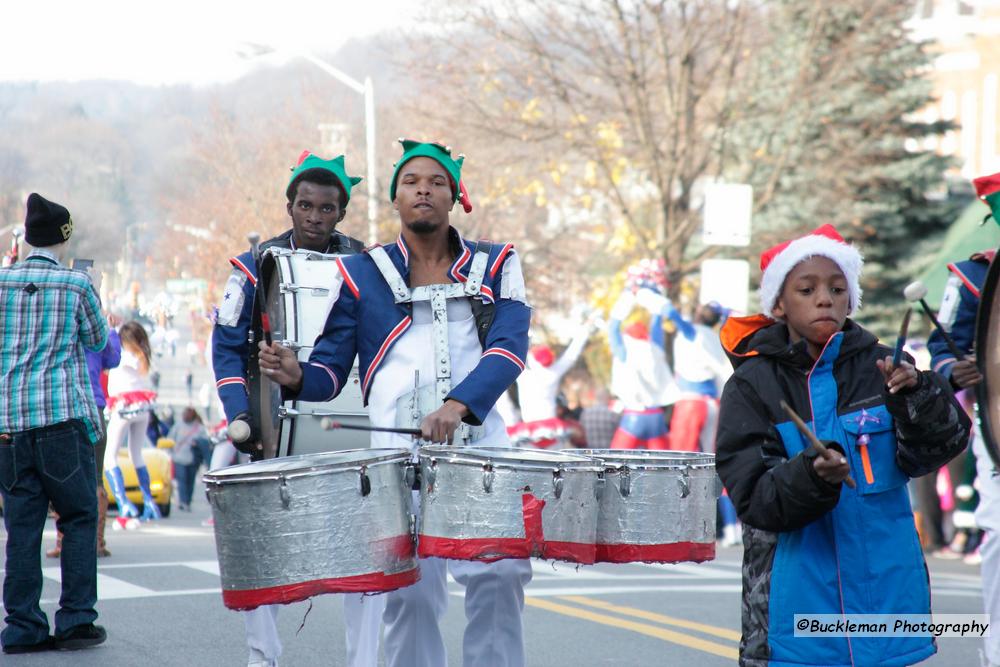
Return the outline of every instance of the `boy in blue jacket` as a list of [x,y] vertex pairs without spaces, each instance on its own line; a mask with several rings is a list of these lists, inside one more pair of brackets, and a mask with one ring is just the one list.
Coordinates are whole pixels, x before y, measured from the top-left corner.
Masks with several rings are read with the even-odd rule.
[[[740,665],[912,665],[936,653],[933,637],[795,636],[794,615],[930,614],[929,583],[906,489],[907,480],[938,468],[963,450],[971,432],[969,419],[957,403],[947,380],[933,372],[917,372],[909,358],[894,367],[891,348],[881,345],[874,336],[847,317],[860,305],[861,254],[826,224],[810,234],[767,250],[762,256],[761,315],[729,319],[720,335],[736,369],[721,397],[717,470],[745,525]],[[828,447],[824,455],[813,450],[779,405],[784,399]],[[844,488],[849,474],[857,486]]]

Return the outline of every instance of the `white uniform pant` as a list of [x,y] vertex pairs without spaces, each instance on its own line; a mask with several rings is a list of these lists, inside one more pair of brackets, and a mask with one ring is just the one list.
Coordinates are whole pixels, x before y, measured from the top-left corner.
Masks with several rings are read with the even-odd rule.
[[[365,596],[358,594],[345,594],[343,598],[346,644],[346,667],[376,667],[378,662],[378,649],[382,615],[386,605],[385,595]],[[262,657],[273,662],[281,655],[282,647],[276,623],[279,605],[265,605],[243,613],[248,648],[251,652],[251,657]]]
[[489,563],[429,558],[420,561],[421,579],[414,585],[386,594],[387,602],[384,616],[386,664],[390,667],[444,667],[448,664],[446,651],[440,629],[440,622],[447,608],[447,570],[465,589],[465,610],[467,622],[463,639],[463,667],[522,667],[525,663],[522,618],[524,603],[524,586],[531,580],[532,572],[530,561],[525,559],[510,559]]

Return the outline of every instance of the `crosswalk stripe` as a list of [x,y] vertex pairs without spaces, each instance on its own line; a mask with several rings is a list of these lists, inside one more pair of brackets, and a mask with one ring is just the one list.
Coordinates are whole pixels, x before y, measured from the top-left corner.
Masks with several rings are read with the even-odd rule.
[[[103,574],[99,572],[97,576],[97,583],[98,599],[105,600],[144,597],[154,595],[155,591]],[[61,584],[61,571],[59,567],[42,567],[42,574],[46,578]]]

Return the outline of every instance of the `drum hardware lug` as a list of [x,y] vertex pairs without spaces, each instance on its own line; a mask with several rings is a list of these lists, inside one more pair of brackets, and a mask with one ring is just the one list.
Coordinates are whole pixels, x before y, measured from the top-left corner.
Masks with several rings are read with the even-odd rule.
[[690,468],[689,466],[685,466],[682,472],[682,476],[678,481],[681,493],[681,498],[687,498],[690,494],[690,483],[689,474]]
[[368,496],[371,491],[371,483],[367,473],[367,466],[362,465],[359,471],[360,490],[361,496]]
[[404,483],[407,488],[413,490],[419,490],[419,485],[418,481],[420,476],[418,466],[412,462],[408,462],[405,464],[404,475]]
[[554,494],[557,499],[561,497],[562,492],[564,484],[564,479],[562,475],[563,472],[561,468],[553,469],[553,476]]
[[222,509],[222,502],[220,496],[212,491],[206,488],[206,493],[207,499],[210,505],[214,508],[221,511]]
[[292,293],[296,293],[300,291],[309,290],[312,296],[325,296],[329,294],[329,289],[321,287],[314,287],[302,286],[292,283],[283,282],[279,284],[279,291],[281,294]]
[[431,458],[429,466],[427,468],[426,473],[427,491],[432,492],[434,488],[437,470],[436,471],[437,463],[436,458]]
[[290,493],[287,486],[287,479],[283,476],[279,476],[279,494],[283,508],[287,510],[290,506]]
[[298,417],[300,413],[299,411],[293,408],[288,408],[282,405],[278,407],[277,412],[278,417],[282,419]]
[[294,352],[298,352],[303,346],[296,341],[286,339],[279,341],[279,344],[289,349]]
[[596,482],[595,489],[595,497],[599,500],[603,497],[606,481],[605,474],[602,470],[598,475]]
[[417,539],[417,526],[416,515],[412,513],[408,513],[408,517],[409,533],[412,541]]
[[630,469],[624,464],[619,471],[619,489],[621,497],[627,497],[630,495],[631,487],[631,482]]
[[483,477],[482,482],[484,491],[487,493],[491,493],[494,476],[495,478],[492,461],[489,461],[483,464]]

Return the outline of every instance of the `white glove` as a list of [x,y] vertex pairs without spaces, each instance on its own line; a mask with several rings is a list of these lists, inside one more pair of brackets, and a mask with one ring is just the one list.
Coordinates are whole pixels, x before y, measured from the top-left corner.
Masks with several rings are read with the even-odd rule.
[[627,317],[635,305],[635,295],[630,291],[624,291],[620,296],[612,308],[609,315],[610,319],[621,321]]
[[647,288],[640,289],[636,297],[636,303],[654,315],[658,315],[662,314],[670,302],[667,298]]

